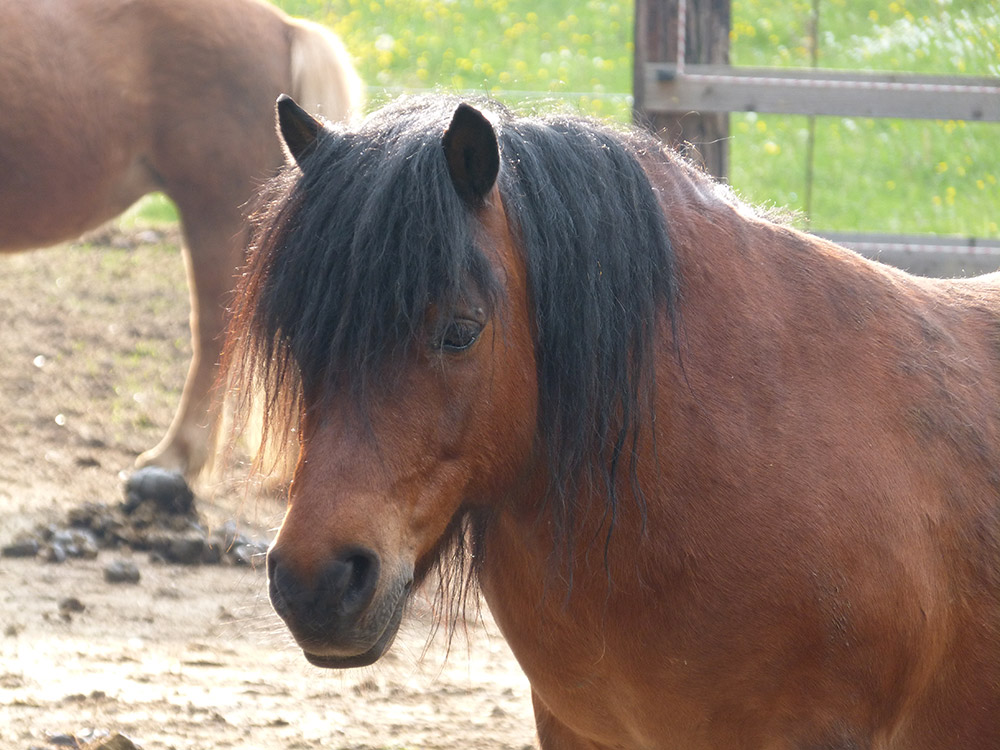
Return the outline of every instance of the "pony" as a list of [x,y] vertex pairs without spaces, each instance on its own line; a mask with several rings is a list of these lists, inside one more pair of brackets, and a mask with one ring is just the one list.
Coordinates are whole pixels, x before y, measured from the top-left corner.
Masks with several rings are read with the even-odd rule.
[[361,107],[362,84],[339,37],[317,23],[293,19],[261,0],[138,0],[81,0],[41,3],[0,0],[0,99],[0,251],[11,252],[66,242],[114,217],[148,192],[161,191],[174,201],[179,212],[191,307],[192,359],[175,416],[162,441],[139,456],[136,464],[194,477],[212,455],[212,432],[222,407],[214,389],[227,309],[246,244],[245,204],[286,158],[273,126],[273,102],[281,91],[292,91],[331,120],[344,120]]
[[567,115],[518,115],[497,104],[436,96],[395,101],[354,128],[327,125],[284,97],[277,104],[280,133],[295,161],[273,182],[253,220],[252,249],[239,288],[224,360],[242,391],[260,387],[267,396],[267,429],[278,440],[297,434],[299,452],[284,520],[268,552],[269,596],[309,662],[325,669],[371,665],[390,647],[415,586],[438,579],[451,603],[481,594],[529,681],[541,748],[988,750],[1000,741],[1000,274],[960,281],[916,278],[763,216],[649,136]]

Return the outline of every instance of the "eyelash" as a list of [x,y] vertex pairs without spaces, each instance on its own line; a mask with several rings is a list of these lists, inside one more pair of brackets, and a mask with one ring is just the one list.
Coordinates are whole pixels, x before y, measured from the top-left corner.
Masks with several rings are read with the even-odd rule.
[[457,319],[449,321],[438,328],[433,337],[431,343],[432,348],[448,353],[459,353],[472,347],[478,339],[483,327],[480,323],[466,319]]

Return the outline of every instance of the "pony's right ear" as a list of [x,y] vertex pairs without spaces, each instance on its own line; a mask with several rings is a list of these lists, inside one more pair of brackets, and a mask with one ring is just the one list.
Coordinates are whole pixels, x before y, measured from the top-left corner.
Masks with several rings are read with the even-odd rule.
[[279,131],[288,151],[297,163],[302,166],[304,159],[313,151],[317,139],[323,128],[322,123],[304,110],[290,97],[281,93],[276,102],[277,116]]

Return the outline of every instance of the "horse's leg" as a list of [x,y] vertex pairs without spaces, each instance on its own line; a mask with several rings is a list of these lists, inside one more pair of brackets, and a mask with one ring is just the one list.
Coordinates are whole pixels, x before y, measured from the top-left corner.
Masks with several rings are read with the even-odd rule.
[[556,718],[549,710],[533,690],[532,693],[532,702],[541,750],[602,750],[603,746],[597,744],[583,738],[573,732]]
[[241,260],[246,237],[244,224],[237,209],[213,210],[213,204],[189,200],[185,203],[177,200],[185,243],[184,252],[191,306],[190,324],[192,347],[192,357],[179,405],[171,425],[159,444],[140,455],[136,467],[154,466],[178,472],[188,478],[195,476],[205,465],[211,454],[213,432],[221,410],[221,394],[215,388],[226,317],[226,308],[234,283],[235,270]]

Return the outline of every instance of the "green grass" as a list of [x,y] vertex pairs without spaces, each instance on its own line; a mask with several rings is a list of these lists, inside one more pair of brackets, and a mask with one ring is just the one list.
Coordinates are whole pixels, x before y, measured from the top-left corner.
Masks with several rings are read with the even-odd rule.
[[629,0],[550,0],[542,3],[523,0],[286,0],[277,3],[293,14],[308,15],[335,28],[355,56],[362,77],[376,89],[376,101],[380,100],[379,88],[391,94],[402,89],[431,88],[488,93],[506,101],[521,101],[515,92],[532,92],[531,101],[539,95],[598,114],[617,115],[627,112],[627,100],[631,91],[633,2]]
[[[633,3],[629,0],[398,0],[278,0],[286,11],[324,22],[342,35],[369,87],[372,107],[404,91],[423,89],[485,93],[516,106],[539,108],[561,107],[627,122],[631,113]],[[826,229],[1000,236],[1000,124],[817,117],[811,227]],[[824,67],[910,71],[947,75],[1000,76],[1000,0],[820,0],[818,63]],[[809,120],[801,116],[731,114],[731,183],[749,201],[805,210]],[[731,60],[735,65],[809,67],[811,0],[732,0]]]
[[176,208],[170,199],[161,193],[154,193],[145,197],[122,215],[120,222],[122,227],[133,228],[137,226],[154,226],[177,222],[178,216]]

